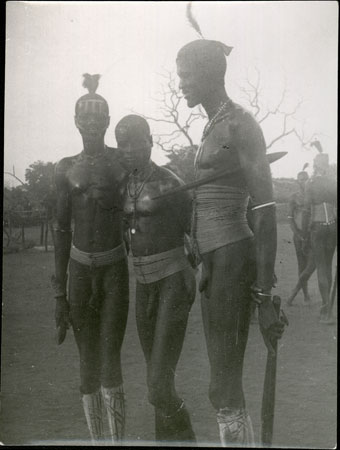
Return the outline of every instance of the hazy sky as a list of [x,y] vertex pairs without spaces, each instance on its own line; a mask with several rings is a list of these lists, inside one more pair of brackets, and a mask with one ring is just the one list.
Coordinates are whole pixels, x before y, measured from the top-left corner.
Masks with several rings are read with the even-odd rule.
[[[97,92],[106,98],[110,106],[111,124],[107,132],[106,143],[115,146],[114,128],[119,119],[133,110],[142,114],[160,116],[153,98],[164,80],[159,74],[167,70],[175,70],[176,54],[180,47],[198,37],[185,18],[186,2],[7,2],[6,35],[5,113],[5,171],[11,171],[14,164],[17,177],[24,179],[25,170],[34,160],[56,161],[63,157],[79,153],[82,149],[81,138],[74,124],[74,106],[77,99],[87,92],[81,87],[83,73],[100,73],[102,77]],[[256,67],[261,75],[261,99],[265,105],[275,106],[286,83],[287,95],[284,107],[289,112],[300,100],[304,100],[296,115],[296,126],[303,129],[307,138],[314,134],[320,139],[332,163],[337,161],[337,104],[338,4],[334,1],[199,2],[193,1],[193,11],[206,38],[220,40],[234,48],[229,57],[226,81],[227,91],[233,100],[247,107],[247,103],[239,87],[244,86],[247,73],[254,81]],[[289,137],[272,147],[270,151],[287,150],[290,154],[272,166],[273,176],[295,177],[305,162],[312,163],[316,150],[304,150],[295,138]],[[280,127],[276,119],[263,125],[267,142],[278,133]],[[194,141],[198,144],[204,122],[199,122],[193,130]],[[153,159],[161,163],[165,161],[159,148],[154,148]],[[163,132],[159,123],[150,123],[154,132]]]

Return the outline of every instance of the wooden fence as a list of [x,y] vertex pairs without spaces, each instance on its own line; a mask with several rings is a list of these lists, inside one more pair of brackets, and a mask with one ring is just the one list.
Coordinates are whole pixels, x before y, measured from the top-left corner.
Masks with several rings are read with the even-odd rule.
[[45,251],[48,251],[48,235],[50,232],[54,244],[54,240],[53,217],[47,209],[41,209],[37,210],[4,210],[3,217],[3,243],[4,247],[9,247],[18,245],[26,249],[26,235],[25,230],[34,224],[40,226],[40,245],[45,247]]

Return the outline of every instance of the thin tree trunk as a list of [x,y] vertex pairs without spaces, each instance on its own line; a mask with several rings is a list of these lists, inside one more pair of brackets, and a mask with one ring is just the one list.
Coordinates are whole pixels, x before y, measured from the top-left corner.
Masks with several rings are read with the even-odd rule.
[[44,241],[44,222],[42,219],[41,223],[40,238],[40,245],[43,245]]
[[49,223],[50,230],[52,238],[53,244],[54,246],[55,244],[55,238],[53,225],[53,221],[52,219]]
[[48,218],[46,219],[45,228],[45,252],[49,251],[48,250]]
[[25,248],[25,226],[23,221],[21,228],[22,240],[22,247]]

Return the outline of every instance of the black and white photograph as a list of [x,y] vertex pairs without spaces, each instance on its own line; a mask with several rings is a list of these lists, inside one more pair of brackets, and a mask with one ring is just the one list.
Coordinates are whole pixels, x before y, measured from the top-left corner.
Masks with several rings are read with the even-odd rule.
[[337,445],[337,244],[338,26],[340,5],[335,1],[6,1],[5,38],[3,201],[3,248],[0,407],[0,446],[200,447],[334,449]]

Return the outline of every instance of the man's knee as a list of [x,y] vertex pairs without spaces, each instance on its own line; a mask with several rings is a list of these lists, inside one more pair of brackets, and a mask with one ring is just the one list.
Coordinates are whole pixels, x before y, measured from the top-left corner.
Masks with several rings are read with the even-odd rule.
[[100,380],[99,374],[91,373],[81,373],[81,381],[80,392],[85,395],[86,394],[91,394],[97,392],[101,385]]

